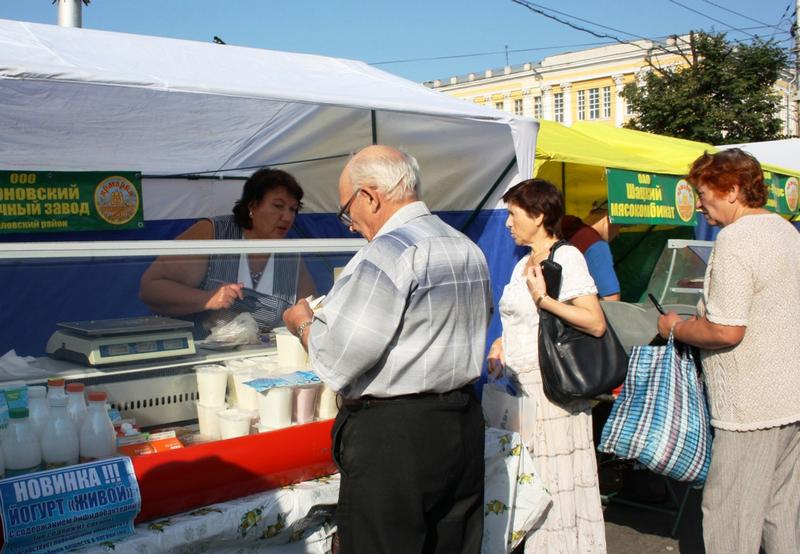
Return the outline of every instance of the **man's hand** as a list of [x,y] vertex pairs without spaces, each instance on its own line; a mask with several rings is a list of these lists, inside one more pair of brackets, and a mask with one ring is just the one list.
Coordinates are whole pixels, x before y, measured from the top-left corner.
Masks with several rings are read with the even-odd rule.
[[313,313],[306,299],[302,299],[293,306],[287,309],[283,314],[283,320],[289,331],[295,334],[299,325],[314,318]]

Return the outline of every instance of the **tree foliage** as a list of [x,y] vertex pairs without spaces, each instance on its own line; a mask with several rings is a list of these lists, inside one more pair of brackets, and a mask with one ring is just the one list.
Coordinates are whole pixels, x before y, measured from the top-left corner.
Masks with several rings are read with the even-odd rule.
[[642,87],[633,82],[625,86],[622,94],[636,115],[625,125],[630,128],[714,144],[726,144],[767,140],[779,138],[783,122],[776,116],[781,98],[774,92],[773,86],[788,62],[786,54],[772,42],[756,40],[751,44],[732,44],[727,41],[724,33],[712,34],[691,32],[688,44],[675,45],[683,62],[674,66],[660,67],[652,60]]

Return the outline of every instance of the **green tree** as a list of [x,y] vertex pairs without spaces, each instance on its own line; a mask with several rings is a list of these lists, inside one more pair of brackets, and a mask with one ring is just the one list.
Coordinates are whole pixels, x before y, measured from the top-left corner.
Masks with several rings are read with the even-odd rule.
[[622,95],[636,114],[625,126],[629,128],[714,144],[726,144],[776,139],[781,135],[782,122],[777,116],[780,99],[772,88],[787,63],[787,55],[772,42],[757,40],[750,44],[732,44],[727,41],[724,33],[710,34],[700,32],[690,34],[689,43],[676,41],[675,51],[683,60],[683,64],[665,67],[657,66],[659,52],[649,61],[650,68],[641,87],[631,82],[623,88]]

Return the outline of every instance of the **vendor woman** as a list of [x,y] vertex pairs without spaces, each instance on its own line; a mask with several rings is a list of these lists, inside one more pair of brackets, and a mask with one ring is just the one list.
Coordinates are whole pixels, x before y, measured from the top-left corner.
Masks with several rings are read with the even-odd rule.
[[[141,279],[139,297],[154,313],[174,317],[191,316],[195,323],[195,337],[205,337],[214,326],[231,320],[236,314],[250,308],[262,331],[281,324],[281,313],[299,298],[315,293],[313,283],[298,255],[273,255],[260,253],[199,256],[161,256],[146,270]],[[280,239],[286,236],[302,206],[303,190],[291,175],[281,170],[268,168],[257,171],[244,184],[241,197],[233,206],[233,214],[200,220],[178,236],[179,240],[243,239]],[[255,304],[243,302],[245,289],[252,289],[275,298],[264,303],[262,296]]]

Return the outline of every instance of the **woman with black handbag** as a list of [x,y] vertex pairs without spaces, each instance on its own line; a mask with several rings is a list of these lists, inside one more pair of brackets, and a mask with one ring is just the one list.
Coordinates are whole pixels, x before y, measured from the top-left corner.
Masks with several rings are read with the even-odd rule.
[[547,180],[533,179],[522,182],[508,190],[503,197],[508,209],[507,226],[517,244],[530,247],[531,252],[517,263],[499,304],[504,335],[493,343],[488,357],[489,371],[496,375],[505,367],[511,378],[518,382],[523,393],[536,398],[534,439],[528,444],[537,470],[554,502],[544,520],[527,538],[524,552],[570,553],[602,553],[606,551],[605,530],[598,486],[590,402],[584,399],[562,404],[551,402],[544,394],[539,364],[538,331],[540,310],[547,310],[581,331],[594,336],[602,336],[605,331],[605,319],[597,297],[597,291],[582,254],[574,246],[562,245],[556,250],[554,259],[562,268],[559,298],[549,297],[540,263],[549,257],[551,247],[558,242],[564,206],[560,192]]

